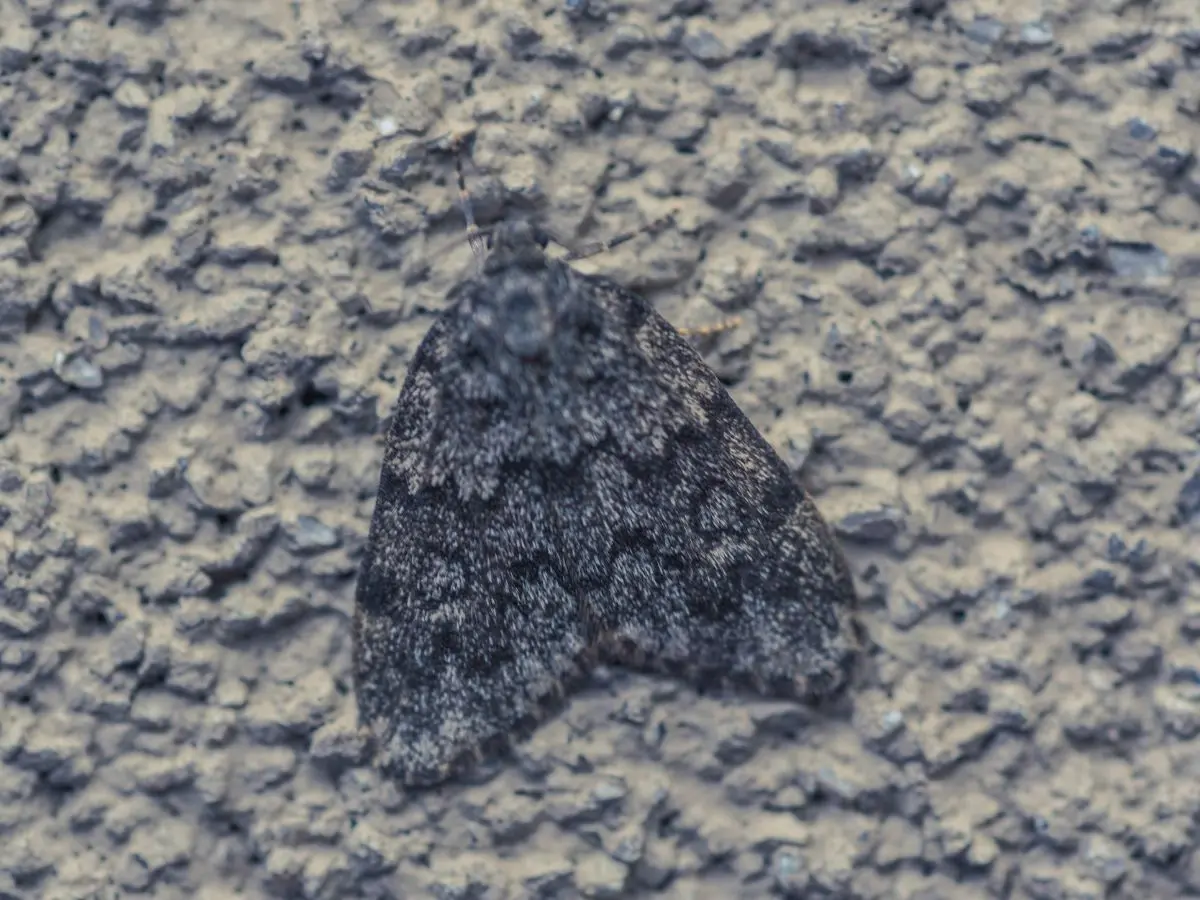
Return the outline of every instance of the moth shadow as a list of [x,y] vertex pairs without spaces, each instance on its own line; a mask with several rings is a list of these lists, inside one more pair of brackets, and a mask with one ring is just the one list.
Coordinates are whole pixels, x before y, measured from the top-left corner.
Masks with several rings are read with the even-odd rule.
[[[404,773],[404,789],[413,796],[430,795],[449,789],[484,785],[513,771],[531,783],[543,782],[557,766],[582,775],[597,769],[586,757],[561,755],[552,761],[528,753],[527,744],[539,729],[566,713],[570,706],[591,699],[605,698],[613,703],[601,727],[633,727],[620,716],[620,699],[640,682],[649,682],[658,703],[713,702],[756,706],[756,730],[763,738],[789,742],[800,739],[804,732],[827,722],[849,721],[854,710],[852,685],[862,667],[852,659],[835,685],[811,685],[807,692],[796,692],[793,683],[782,680],[766,684],[718,670],[655,660],[638,659],[623,648],[589,652],[577,661],[575,671],[561,681],[558,690],[536,700],[533,710],[504,733],[485,740],[436,770]],[[652,759],[659,757],[654,748],[646,746],[647,756]]]

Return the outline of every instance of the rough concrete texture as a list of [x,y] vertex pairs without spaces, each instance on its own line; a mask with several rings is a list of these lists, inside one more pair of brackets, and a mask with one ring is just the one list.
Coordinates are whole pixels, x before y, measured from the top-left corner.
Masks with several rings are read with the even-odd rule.
[[[909,0],[892,4],[827,0],[608,0],[369,3],[352,0],[0,0],[0,852],[0,897],[500,897],[1155,898],[1200,896],[1200,172],[1200,27],[1193,0]],[[469,173],[480,219],[534,213],[570,241],[605,237],[679,208],[676,227],[585,263],[646,294],[676,325],[703,326],[739,314],[741,326],[699,343],[752,419],[797,468],[846,542],[874,646],[843,718],[746,697],[699,696],[671,682],[608,671],[489,778],[410,796],[375,775],[355,726],[348,640],[354,573],[372,508],[383,431],[410,355],[450,285],[472,264],[441,135],[474,130]]]

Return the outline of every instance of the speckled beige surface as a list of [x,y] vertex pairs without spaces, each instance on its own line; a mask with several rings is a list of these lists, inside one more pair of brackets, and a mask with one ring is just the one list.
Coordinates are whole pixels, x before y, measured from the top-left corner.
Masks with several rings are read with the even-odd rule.
[[[914,0],[892,3],[683,0],[369,3],[266,0],[0,0],[0,897],[875,898],[1058,900],[1200,897],[1200,172],[1200,27],[1193,0]],[[348,640],[355,567],[369,521],[384,429],[409,357],[449,287],[470,264],[449,161],[429,144],[458,130],[475,134],[468,174],[481,218],[533,214],[573,241],[605,237],[679,208],[676,227],[586,263],[649,295],[676,325],[702,326],[739,314],[743,324],[701,345],[742,406],[800,472],[846,542],[874,646],[844,720],[749,698],[699,697],[674,683],[605,672],[492,779],[409,797],[377,778],[355,729]]]

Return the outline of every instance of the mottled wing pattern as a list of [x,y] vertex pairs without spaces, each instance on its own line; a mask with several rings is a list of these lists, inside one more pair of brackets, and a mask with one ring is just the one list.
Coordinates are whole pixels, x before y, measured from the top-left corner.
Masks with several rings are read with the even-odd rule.
[[440,321],[427,335],[411,363],[388,440],[372,524],[358,581],[355,623],[355,665],[360,716],[375,732],[382,769],[413,785],[439,782],[477,752],[505,739],[572,671],[585,642],[577,605],[565,587],[553,548],[554,529],[543,475],[536,467],[509,461],[490,493],[462,501],[456,481],[431,477],[427,462],[437,440],[439,366],[446,335]]
[[622,413],[653,383],[658,437],[618,432],[581,461],[577,474],[556,485],[558,504],[572,509],[572,527],[559,532],[571,558],[588,558],[602,548],[608,576],[596,579],[585,592],[590,638],[623,661],[749,681],[774,693],[814,696],[840,685],[854,650],[854,588],[841,551],[809,498],[783,462],[737,406],[691,344],[641,298],[602,278],[590,278],[595,299],[614,326],[625,329],[629,383],[606,385],[615,423],[643,418]]

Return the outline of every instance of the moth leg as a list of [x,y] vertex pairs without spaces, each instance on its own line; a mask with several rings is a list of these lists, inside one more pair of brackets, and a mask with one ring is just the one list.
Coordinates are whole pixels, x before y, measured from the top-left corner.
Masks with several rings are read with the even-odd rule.
[[742,317],[734,315],[714,324],[702,326],[677,328],[680,335],[687,337],[709,337],[739,327],[742,322]]

